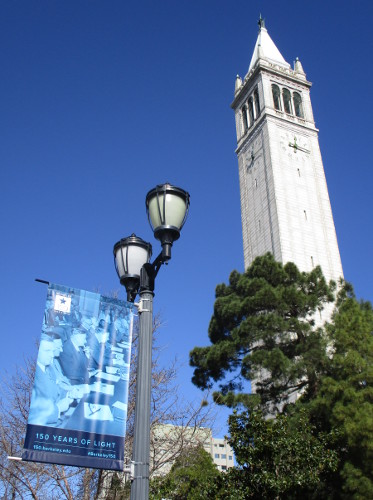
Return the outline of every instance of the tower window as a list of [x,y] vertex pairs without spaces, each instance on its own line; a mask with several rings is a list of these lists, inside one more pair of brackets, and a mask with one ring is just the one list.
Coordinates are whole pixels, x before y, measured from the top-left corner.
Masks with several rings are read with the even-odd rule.
[[272,84],[272,92],[274,105],[275,109],[280,111],[282,110],[281,105],[281,99],[280,90],[278,86],[274,84]]
[[244,131],[245,133],[248,129],[247,110],[246,106],[243,106],[242,111],[242,115]]
[[283,97],[284,109],[286,113],[291,114],[292,114],[292,110],[291,95],[289,90],[285,88],[284,88],[282,92]]
[[296,116],[302,118],[304,117],[303,113],[302,100],[300,94],[296,92],[293,92],[293,97],[294,111]]
[[256,115],[256,119],[260,114],[260,106],[258,90],[256,89],[255,88],[254,95],[254,99]]
[[248,105],[250,121],[250,127],[254,122],[255,119],[254,116],[253,99],[251,96],[248,102]]

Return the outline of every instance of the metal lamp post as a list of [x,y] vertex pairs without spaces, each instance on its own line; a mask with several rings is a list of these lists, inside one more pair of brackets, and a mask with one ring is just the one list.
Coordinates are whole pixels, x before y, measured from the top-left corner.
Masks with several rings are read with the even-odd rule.
[[140,331],[139,336],[137,375],[136,386],[135,419],[132,461],[132,469],[131,500],[147,500],[149,496],[150,425],[151,382],[153,302],[155,279],[161,265],[171,259],[171,248],[174,241],[178,239],[188,214],[190,197],[186,191],[166,183],[155,187],[146,195],[146,209],[149,221],[154,233],[155,238],[161,242],[162,250],[153,263],[150,263],[152,252],[151,244],[146,242],[134,234],[119,241],[114,245],[114,257],[116,270],[121,284],[126,287],[128,301],[133,302],[139,292],[140,298],[138,305]]

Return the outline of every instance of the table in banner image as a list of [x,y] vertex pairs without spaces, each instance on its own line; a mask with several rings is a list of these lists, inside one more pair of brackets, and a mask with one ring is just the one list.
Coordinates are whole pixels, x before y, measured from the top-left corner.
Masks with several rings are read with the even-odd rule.
[[126,405],[122,404],[127,385],[127,381],[117,376],[115,381],[103,381],[101,377],[105,375],[104,371],[99,373],[95,378],[94,382],[90,384],[91,392],[82,397],[70,417],[63,423],[62,427],[71,430],[83,430],[88,432],[112,435],[123,435],[123,429],[125,426],[124,416],[126,413]]

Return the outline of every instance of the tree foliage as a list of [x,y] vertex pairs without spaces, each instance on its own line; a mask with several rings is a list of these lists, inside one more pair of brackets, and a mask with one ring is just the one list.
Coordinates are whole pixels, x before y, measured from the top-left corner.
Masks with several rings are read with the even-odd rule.
[[[201,461],[197,468],[188,460],[179,459],[168,476],[152,483],[153,498],[213,498],[217,499],[276,498],[350,498],[359,499],[372,498],[373,400],[372,394],[373,328],[373,312],[370,304],[357,302],[350,287],[345,283],[340,291],[336,303],[337,308],[331,322],[323,328],[314,326],[315,313],[333,299],[334,285],[326,283],[319,268],[307,273],[300,273],[292,263],[282,266],[267,255],[256,260],[251,268],[243,275],[232,273],[229,286],[217,286],[217,298],[209,332],[212,345],[206,348],[196,348],[190,356],[195,369],[194,382],[201,387],[211,387],[216,380],[221,383],[220,390],[215,396],[220,403],[230,406],[246,405],[251,410],[231,416],[229,424],[230,442],[235,452],[238,466],[225,475],[219,475],[211,482],[207,465]],[[257,398],[245,393],[245,382],[252,377],[257,377]],[[263,414],[276,409],[280,412],[275,418],[263,418]],[[294,392],[301,396],[295,403],[286,405]],[[200,466],[203,470],[203,486],[200,485]],[[255,404],[263,411],[252,411]]]
[[307,408],[312,419],[323,433],[338,430],[338,440],[335,446],[339,449],[340,464],[337,482],[340,497],[361,499],[373,498],[373,311],[370,303],[357,301],[352,294],[348,295],[342,290],[339,297],[337,310],[332,322],[327,326],[327,334],[332,346],[327,367],[320,378],[319,388],[315,397],[309,398],[305,395],[298,403]]
[[240,467],[230,472],[226,478],[227,484],[239,482],[245,491],[241,498],[320,498],[319,493],[320,485],[328,478],[329,474],[337,469],[338,459],[337,452],[331,448],[331,435],[315,435],[313,426],[309,423],[307,414],[303,410],[296,418],[281,414],[274,419],[264,419],[261,412],[255,412],[232,415],[229,420],[230,442],[235,452],[236,460]]
[[229,285],[222,284],[217,286],[214,312],[209,327],[210,346],[193,348],[190,355],[190,363],[195,369],[192,382],[200,388],[211,388],[214,382],[220,382],[220,390],[213,395],[216,403],[234,407],[240,405],[251,406],[253,397],[244,392],[245,382],[256,380],[256,394],[260,396],[261,404],[265,412],[279,408],[301,390],[314,391],[318,375],[326,361],[324,338],[320,329],[315,329],[314,312],[322,310],[325,304],[333,300],[334,283],[327,284],[319,266],[308,273],[300,272],[293,263],[282,264],[275,261],[271,253],[257,258],[243,275],[234,270],[229,277]]
[[[360,499],[373,498],[373,313],[371,303],[356,301],[351,284],[340,282],[337,297],[333,299],[335,284],[326,282],[319,267],[308,273],[301,273],[292,262],[285,265],[275,262],[272,256],[268,254],[256,259],[244,274],[233,271],[228,285],[219,285],[216,290],[214,313],[209,326],[210,346],[195,348],[191,353],[191,365],[195,367],[193,382],[200,388],[212,387],[215,382],[221,384],[214,396],[218,403],[245,410],[230,419],[231,443],[240,466],[227,474],[228,494],[234,487],[238,498],[297,498]],[[314,323],[324,306],[334,300],[335,311],[328,324]],[[254,380],[255,395],[249,393],[248,380]]]
[[175,500],[215,500],[221,485],[221,474],[217,469],[209,453],[204,450],[202,446],[185,448],[176,460],[170,471],[166,476],[153,479],[150,484],[150,499],[155,500],[161,500],[165,498]]

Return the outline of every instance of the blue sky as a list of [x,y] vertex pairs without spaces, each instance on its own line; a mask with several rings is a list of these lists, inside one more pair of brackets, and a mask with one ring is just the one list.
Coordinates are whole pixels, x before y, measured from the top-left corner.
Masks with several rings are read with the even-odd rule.
[[154,309],[162,314],[164,324],[159,336],[165,365],[176,356],[182,364],[179,381],[183,394],[190,399],[201,395],[190,383],[192,371],[188,366],[188,353],[194,346],[208,344],[207,330],[213,307],[215,285],[226,280],[233,269],[243,270],[243,261],[234,115],[231,107],[236,73],[246,75],[257,35],[257,20],[261,11],[270,35],[286,60],[291,63],[299,56],[309,80],[313,82],[311,94],[345,277],[354,284],[358,297],[373,300],[371,199],[372,191],[372,38],[373,4],[369,1],[321,2],[221,0],[97,1],[70,0],[4,1],[0,3],[1,102],[0,197],[2,222],[0,310],[3,324],[0,360],[3,372],[23,363],[23,355],[36,353],[35,343],[40,333],[46,287],[33,281],[37,278],[103,293],[120,288],[111,257],[114,242],[134,232],[152,243],[155,256],[160,251],[146,220],[145,197],[148,190],[166,180],[191,192],[191,207],[188,221],[173,248],[173,259],[157,276]]

